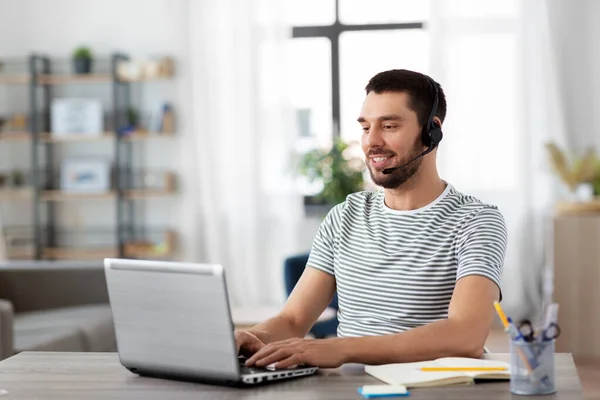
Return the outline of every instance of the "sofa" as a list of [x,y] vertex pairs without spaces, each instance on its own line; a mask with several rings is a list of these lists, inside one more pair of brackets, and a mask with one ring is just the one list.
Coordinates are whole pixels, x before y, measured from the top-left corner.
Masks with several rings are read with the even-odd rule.
[[112,352],[117,350],[112,317],[110,309],[102,261],[97,261],[10,261],[0,262],[0,360],[22,351],[66,351],[89,352]]

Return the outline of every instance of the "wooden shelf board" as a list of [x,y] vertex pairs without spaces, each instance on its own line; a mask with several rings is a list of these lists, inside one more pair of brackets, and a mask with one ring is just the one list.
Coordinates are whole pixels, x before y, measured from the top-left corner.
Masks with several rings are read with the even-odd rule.
[[116,194],[114,191],[110,191],[101,193],[85,193],[69,192],[58,190],[47,190],[42,192],[41,196],[42,200],[51,201],[63,201],[85,199],[109,199],[114,198]]
[[[105,248],[101,247],[93,248],[53,247],[55,248],[45,248],[42,252],[44,258],[65,259],[94,259],[110,257],[118,257],[117,249],[113,247]],[[175,254],[175,232],[169,229],[165,230],[165,239],[166,247],[165,251],[161,252],[154,251],[150,248],[145,248],[145,244],[140,246],[140,243],[125,243],[125,256],[130,258],[151,259],[171,259]]]
[[569,202],[565,201],[556,203],[556,210],[558,214],[581,214],[600,213],[600,199],[595,199],[588,202]]
[[61,84],[82,83],[97,83],[112,82],[112,75],[108,73],[91,73],[89,74],[43,74],[38,77],[39,84],[46,85],[57,85]]
[[0,73],[0,84],[13,85],[21,85],[29,83],[29,75],[24,73]]
[[0,132],[0,141],[19,141],[17,142],[29,141],[31,138],[31,134],[32,133],[23,131],[24,132]]
[[[65,201],[85,199],[114,199],[117,193],[113,190],[108,192],[100,193],[85,193],[67,192],[59,190],[48,190],[42,192],[41,196],[42,200],[49,201]],[[126,191],[126,192],[124,197],[128,199],[136,199],[160,197],[164,197],[173,195],[175,191],[163,190],[153,190],[137,189]]]
[[117,256],[117,252],[116,248],[101,248],[93,249],[71,248],[45,248],[42,252],[43,258],[62,259],[71,259],[71,260],[108,258]]
[[152,190],[138,189],[134,190],[128,190],[125,197],[129,199],[140,199],[144,198],[165,197],[172,196],[174,193],[174,191],[162,190]]
[[34,257],[34,250],[32,249],[8,249],[7,252],[7,259],[11,260],[12,259],[20,259],[18,260],[25,259],[33,259]]
[[[114,81],[111,73],[90,73],[88,74],[43,74],[38,77],[39,84],[46,85],[54,85],[80,83],[106,83]],[[165,76],[146,77],[138,79],[120,79],[119,81],[124,83],[143,82],[158,81],[172,78],[172,75],[163,75]],[[28,83],[29,79],[27,75],[23,75],[26,80],[24,83]]]
[[152,132],[137,132],[123,137],[123,140],[133,141],[137,141],[158,138],[171,138],[175,136],[174,133]]
[[174,76],[174,74],[160,74],[162,75],[157,75],[153,76],[137,78],[132,79],[128,78],[121,78],[120,81],[123,82],[127,82],[131,83],[138,82],[145,82],[160,81],[172,79]]
[[87,142],[102,141],[110,139],[114,139],[116,133],[112,132],[103,132],[99,135],[95,136],[91,136],[86,134],[73,134],[66,136],[56,136],[49,132],[42,132],[41,135],[41,140],[46,143],[50,142],[54,143],[59,142]]
[[[104,132],[100,135],[96,136],[91,136],[80,134],[76,134],[60,137],[56,137],[50,132],[43,132],[41,135],[41,140],[46,143],[50,142],[54,143],[65,142],[89,142],[109,140],[113,140],[117,137],[115,132]],[[157,138],[169,138],[175,135],[171,133],[167,133],[141,132],[139,133],[134,133],[123,137],[122,140],[127,141],[139,141]]]
[[32,192],[31,188],[5,188],[0,190],[0,200],[18,200],[30,198],[32,197]]

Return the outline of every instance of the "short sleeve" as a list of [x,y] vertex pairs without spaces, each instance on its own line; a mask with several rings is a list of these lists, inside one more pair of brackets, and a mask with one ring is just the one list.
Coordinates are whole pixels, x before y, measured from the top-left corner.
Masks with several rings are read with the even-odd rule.
[[501,284],[502,274],[507,242],[507,230],[503,216],[497,208],[487,207],[476,213],[463,228],[458,238],[457,253],[458,266],[456,280],[472,275],[484,276],[494,282],[500,290],[500,299],[502,299]]
[[319,227],[318,231],[314,239],[307,264],[307,266],[320,270],[334,276],[334,257],[335,241],[339,231],[341,212],[345,203],[341,203],[331,209]]

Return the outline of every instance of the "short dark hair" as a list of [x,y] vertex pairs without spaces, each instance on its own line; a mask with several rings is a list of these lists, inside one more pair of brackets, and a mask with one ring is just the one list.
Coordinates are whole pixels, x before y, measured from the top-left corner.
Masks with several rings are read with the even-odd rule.
[[416,112],[419,123],[422,127],[426,124],[434,102],[435,90],[433,85],[437,85],[438,89],[438,103],[437,110],[435,115],[443,122],[446,115],[446,101],[444,92],[439,84],[427,75],[412,71],[403,69],[394,69],[378,73],[371,78],[365,88],[366,94],[373,92],[379,94],[385,92],[402,92],[406,93],[410,96],[409,107]]

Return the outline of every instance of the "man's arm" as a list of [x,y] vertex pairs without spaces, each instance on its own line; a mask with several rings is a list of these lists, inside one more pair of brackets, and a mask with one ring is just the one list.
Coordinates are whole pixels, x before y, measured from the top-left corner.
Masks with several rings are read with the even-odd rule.
[[339,339],[343,344],[345,358],[344,362],[352,362],[370,364],[374,365],[379,364],[409,362],[434,359],[447,356],[480,357],[494,318],[494,311],[493,302],[499,298],[499,290],[496,284],[484,277],[472,275],[461,279],[457,282],[449,307],[448,318],[400,333],[391,335],[356,338]]
[[344,202],[332,208],[320,226],[311,249],[308,264],[289,297],[282,311],[275,317],[248,330],[264,344],[291,338],[300,338],[305,336],[335,295],[336,285],[334,274],[334,238],[338,229],[341,211],[344,206]]
[[462,278],[457,282],[449,308],[448,318],[404,332],[390,335],[350,338],[339,338],[319,340],[293,339],[272,343],[264,347],[248,360],[248,365],[264,366],[275,363],[275,368],[285,368],[302,363],[322,367],[336,367],[349,362],[374,365],[429,360],[447,356],[480,358],[494,317],[493,302],[499,298],[498,285],[483,276],[472,275]]
[[311,267],[307,267],[290,295],[282,311],[276,316],[248,330],[265,344],[291,338],[300,338],[305,336],[331,301],[335,292],[335,278],[329,274]]

